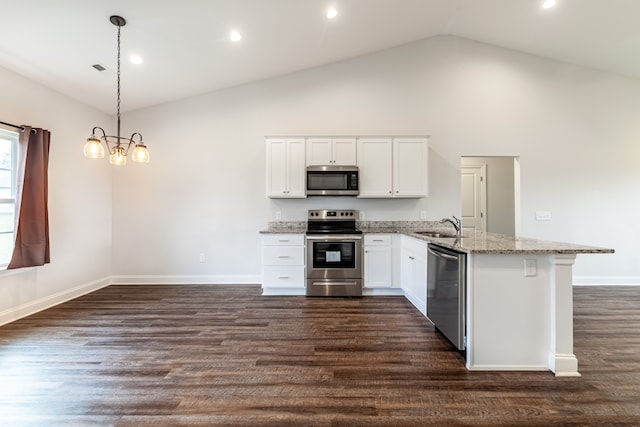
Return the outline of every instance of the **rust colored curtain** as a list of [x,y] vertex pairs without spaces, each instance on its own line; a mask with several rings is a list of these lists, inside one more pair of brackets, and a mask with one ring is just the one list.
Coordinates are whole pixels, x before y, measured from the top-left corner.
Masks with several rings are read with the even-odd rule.
[[7,269],[13,269],[25,267],[40,266],[50,262],[48,210],[48,166],[50,142],[50,131],[25,126],[19,137],[17,163],[16,226],[15,244],[12,258]]

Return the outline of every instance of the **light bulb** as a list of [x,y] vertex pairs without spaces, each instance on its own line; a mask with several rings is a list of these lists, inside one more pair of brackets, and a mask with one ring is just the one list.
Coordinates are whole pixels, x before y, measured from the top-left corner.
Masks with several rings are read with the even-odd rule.
[[132,159],[134,162],[141,163],[149,163],[150,158],[148,150],[145,144],[139,144],[137,145],[136,145],[133,152],[132,153]]
[[95,138],[95,136],[90,136],[92,137],[87,138],[87,141],[84,147],[84,156],[88,158],[104,158],[105,152],[103,147],[99,139]]
[[110,156],[109,160],[111,164],[118,166],[122,166],[126,165],[126,157],[124,154],[124,148],[120,146],[115,146],[117,147],[114,147],[110,155]]
[[333,19],[338,16],[338,11],[334,7],[330,7],[327,11],[326,17],[329,19]]
[[230,33],[230,40],[234,42],[239,42],[242,38],[242,36],[238,31],[234,30]]

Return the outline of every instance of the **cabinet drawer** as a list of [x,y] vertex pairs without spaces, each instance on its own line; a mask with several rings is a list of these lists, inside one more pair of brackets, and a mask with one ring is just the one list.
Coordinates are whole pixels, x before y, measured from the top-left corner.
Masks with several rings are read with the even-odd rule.
[[365,234],[364,239],[364,245],[391,245],[391,235],[385,234],[378,234],[372,233],[374,234]]
[[304,267],[263,267],[263,280],[262,287],[277,287],[292,288],[294,287],[305,288],[305,271]]
[[263,249],[263,265],[272,266],[304,266],[304,247],[294,246],[265,246]]
[[263,236],[263,244],[267,246],[304,246],[304,234],[268,234]]

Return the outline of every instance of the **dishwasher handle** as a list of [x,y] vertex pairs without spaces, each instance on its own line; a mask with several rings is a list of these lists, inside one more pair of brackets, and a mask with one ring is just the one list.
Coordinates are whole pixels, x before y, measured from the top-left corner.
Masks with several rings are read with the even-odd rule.
[[459,261],[459,256],[451,255],[447,253],[441,251],[429,244],[428,248],[428,252],[433,255],[436,256],[440,257],[453,261]]

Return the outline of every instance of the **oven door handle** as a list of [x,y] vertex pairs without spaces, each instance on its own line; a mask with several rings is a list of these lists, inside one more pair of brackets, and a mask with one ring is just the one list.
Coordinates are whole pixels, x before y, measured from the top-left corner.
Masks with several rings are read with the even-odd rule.
[[342,241],[349,240],[362,240],[362,235],[307,235],[306,238],[308,240],[338,240]]

